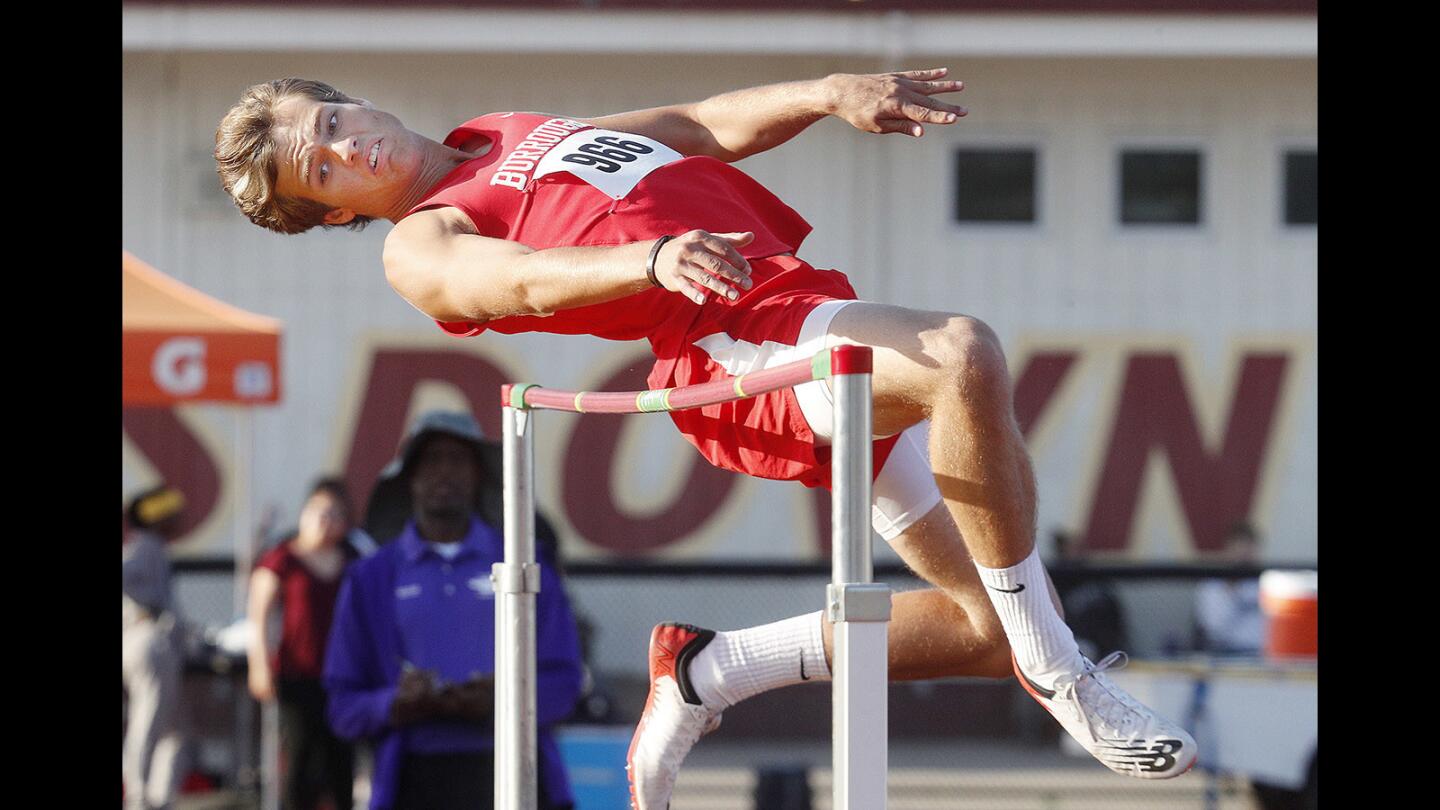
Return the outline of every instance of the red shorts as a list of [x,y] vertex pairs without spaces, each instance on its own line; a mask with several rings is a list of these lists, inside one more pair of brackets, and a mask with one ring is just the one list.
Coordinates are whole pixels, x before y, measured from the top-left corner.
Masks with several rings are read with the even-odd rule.
[[[648,383],[653,388],[695,385],[807,357],[824,346],[801,332],[808,315],[826,301],[854,300],[857,296],[843,273],[815,268],[792,256],[751,259],[753,287],[732,303],[712,295],[689,326],[676,334],[651,336],[659,359]],[[799,481],[808,486],[830,487],[830,447],[826,441],[817,444],[815,433],[803,414],[794,389],[783,389],[758,396],[669,414],[681,432],[712,465],[761,478]],[[878,475],[899,435],[874,441],[873,470]]]

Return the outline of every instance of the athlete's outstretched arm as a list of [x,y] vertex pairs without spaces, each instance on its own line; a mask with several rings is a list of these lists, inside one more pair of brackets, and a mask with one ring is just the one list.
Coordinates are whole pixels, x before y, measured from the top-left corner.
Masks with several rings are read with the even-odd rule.
[[[654,241],[602,247],[559,247],[537,250],[520,243],[478,235],[468,217],[453,207],[420,211],[401,220],[386,238],[383,259],[389,284],[413,306],[438,321],[480,323],[512,315],[546,315],[559,310],[606,302],[650,289],[645,266]],[[750,266],[737,249],[751,242],[754,233],[715,234],[694,229],[665,243],[655,258],[655,276],[661,286],[701,304],[707,291],[733,298],[750,286]]]
[[649,136],[687,155],[705,155],[732,162],[781,145],[826,115],[833,115],[866,132],[923,135],[923,124],[950,124],[968,112],[964,108],[935,99],[933,95],[963,90],[963,82],[945,80],[946,68],[869,75],[833,74],[821,79],[783,83],[728,92],[700,102],[647,109],[590,119],[586,121],[603,128]]

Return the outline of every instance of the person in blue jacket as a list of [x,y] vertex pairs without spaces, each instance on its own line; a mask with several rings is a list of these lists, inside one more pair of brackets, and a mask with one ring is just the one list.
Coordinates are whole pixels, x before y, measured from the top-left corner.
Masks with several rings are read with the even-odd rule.
[[[412,514],[397,536],[373,555],[352,565],[339,595],[324,667],[329,722],[338,735],[350,739],[367,738],[376,745],[370,807],[374,810],[468,810],[493,807],[493,742],[494,596],[490,578],[491,564],[503,559],[503,532],[483,519],[480,506],[487,484],[485,454],[491,447],[469,413],[430,412],[413,425],[398,457],[381,478],[407,484]],[[536,544],[543,578],[537,604],[537,691],[540,809],[573,809],[572,796],[552,728],[572,712],[582,689],[582,658],[576,624],[549,545]]]

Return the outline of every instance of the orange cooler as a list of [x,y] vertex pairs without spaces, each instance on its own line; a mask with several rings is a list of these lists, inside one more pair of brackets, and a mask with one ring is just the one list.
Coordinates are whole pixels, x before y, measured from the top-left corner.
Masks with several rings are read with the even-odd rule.
[[1260,603],[1266,619],[1265,652],[1267,657],[1275,659],[1316,658],[1318,654],[1318,626],[1317,571],[1270,570],[1262,573],[1260,580]]

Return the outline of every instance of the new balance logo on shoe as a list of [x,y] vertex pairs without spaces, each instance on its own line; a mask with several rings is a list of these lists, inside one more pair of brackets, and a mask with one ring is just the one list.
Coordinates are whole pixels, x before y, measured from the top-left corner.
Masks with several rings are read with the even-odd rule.
[[1146,748],[1132,748],[1129,753],[1113,755],[1118,758],[1122,757],[1131,761],[1142,771],[1150,773],[1162,773],[1171,769],[1176,763],[1175,755],[1183,746],[1182,741],[1175,739],[1158,739],[1153,746]]
[[1150,746],[1137,745],[1127,746],[1115,745],[1100,747],[1095,754],[1103,762],[1125,766],[1133,766],[1139,771],[1147,773],[1164,773],[1171,770],[1176,764],[1176,756],[1184,746],[1181,740],[1169,738],[1156,739]]
[[1027,587],[1023,584],[1019,584],[1016,588],[1013,589],[997,588],[993,586],[986,586],[991,588],[994,590],[1007,593],[1018,593],[1023,591]]
[[1021,684],[1058,721],[1068,734],[1107,767],[1120,774],[1140,779],[1167,779],[1179,776],[1193,768],[1197,760],[1195,741],[1185,730],[1134,699],[1106,674],[1108,670],[1122,666],[1127,659],[1123,652],[1114,652],[1095,664],[1082,657],[1082,670],[1078,675],[1061,677],[1052,690],[1043,690],[1021,670],[1017,661],[1012,665]]

